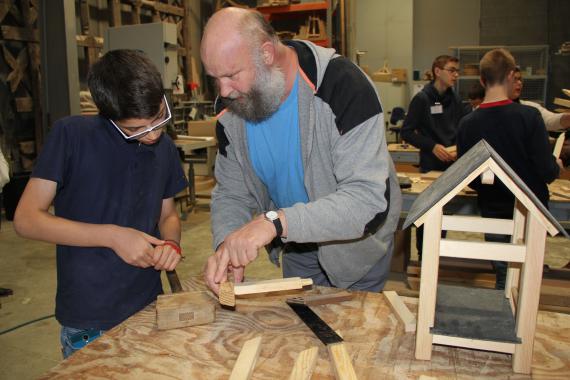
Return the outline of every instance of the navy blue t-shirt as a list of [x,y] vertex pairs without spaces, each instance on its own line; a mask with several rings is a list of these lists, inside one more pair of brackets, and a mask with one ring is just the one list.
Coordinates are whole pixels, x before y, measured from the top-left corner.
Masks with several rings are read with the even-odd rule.
[[[112,224],[133,228],[154,236],[159,237],[158,225],[163,199],[171,198],[187,185],[176,148],[171,139],[165,133],[158,142],[152,146],[126,141],[107,120],[99,116],[89,117],[73,116],[57,121],[48,137],[31,176],[57,182],[57,191],[54,200],[55,215],[74,221],[97,224]],[[126,263],[112,250],[99,247],[77,247],[57,245],[57,275],[56,318],[62,325],[77,328],[93,328],[106,330],[118,324],[153,301],[162,291],[160,272],[152,268],[142,269]]]

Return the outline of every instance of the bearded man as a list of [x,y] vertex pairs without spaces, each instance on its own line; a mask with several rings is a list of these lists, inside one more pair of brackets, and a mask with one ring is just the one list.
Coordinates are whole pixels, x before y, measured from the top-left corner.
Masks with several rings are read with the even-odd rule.
[[296,276],[313,279],[314,284],[380,292],[388,276],[393,247],[393,238],[401,210],[401,196],[394,167],[386,147],[383,114],[379,98],[369,78],[354,64],[331,49],[323,48],[306,41],[280,42],[273,29],[257,11],[226,7],[214,14],[206,25],[201,46],[201,57],[207,74],[215,80],[219,95],[216,104],[221,108],[216,129],[219,147],[215,168],[217,183],[212,195],[211,212],[215,253],[207,260],[205,279],[209,287],[217,293],[221,283],[227,280],[228,271],[233,271],[236,283],[243,280],[245,267],[257,258],[260,249],[266,246],[271,260],[278,265],[281,253],[284,278]]

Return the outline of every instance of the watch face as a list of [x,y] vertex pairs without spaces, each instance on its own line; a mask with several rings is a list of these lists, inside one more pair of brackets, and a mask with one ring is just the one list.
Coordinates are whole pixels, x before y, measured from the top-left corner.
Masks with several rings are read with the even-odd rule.
[[268,219],[273,220],[278,218],[278,213],[275,211],[267,211],[265,215]]

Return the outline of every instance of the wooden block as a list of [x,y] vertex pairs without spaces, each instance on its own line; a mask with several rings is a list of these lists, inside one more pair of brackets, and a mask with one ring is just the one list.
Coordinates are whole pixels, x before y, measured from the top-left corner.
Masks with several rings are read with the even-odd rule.
[[495,178],[494,174],[491,170],[487,170],[481,174],[481,181],[483,184],[492,185],[494,182],[494,178]]
[[561,133],[556,140],[556,142],[553,150],[553,154],[555,158],[559,158],[563,147],[566,134],[567,133]]
[[159,330],[185,327],[210,323],[214,321],[215,317],[215,308],[214,303],[211,298],[204,292],[199,291],[195,292],[185,292],[163,295],[159,295],[157,301],[156,306],[157,324]]
[[259,355],[261,343],[261,335],[245,342],[233,368],[232,372],[229,379],[232,380],[245,380],[250,379],[258,357]]
[[220,285],[219,298],[219,300],[220,304],[233,307],[234,305],[235,307],[235,302],[234,283],[230,281],[226,281]]
[[314,370],[317,360],[318,356],[318,347],[315,346],[300,352],[295,361],[293,369],[289,378],[289,380],[307,380],[311,379],[312,374]]
[[402,300],[395,291],[384,291],[383,293],[387,300],[390,306],[400,321],[403,323],[405,332],[416,332],[416,320],[413,314],[411,313]]
[[570,97],[570,90],[568,89],[562,89],[562,91],[566,96]]
[[331,303],[336,303],[352,299],[354,294],[347,291],[341,291],[334,293],[328,294],[310,295],[302,297],[294,297],[287,300],[287,302],[292,303],[296,303],[303,304],[311,306],[319,305]]
[[331,358],[336,380],[356,380],[357,378],[349,355],[343,342],[326,345],[328,350],[330,358]]

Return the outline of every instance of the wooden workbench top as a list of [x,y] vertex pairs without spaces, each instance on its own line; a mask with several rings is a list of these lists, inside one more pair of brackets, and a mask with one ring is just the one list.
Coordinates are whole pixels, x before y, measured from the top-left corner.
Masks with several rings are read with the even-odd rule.
[[[270,296],[259,296],[239,299],[236,311],[221,310],[218,306],[215,323],[207,325],[161,331],[157,330],[154,304],[150,305],[45,374],[42,378],[183,379],[227,379],[244,342],[258,335],[262,336],[261,351],[251,379],[286,379],[299,352],[312,346],[319,347],[318,361],[312,379],[334,379],[326,348],[283,301],[301,293],[297,291]],[[351,301],[311,307],[316,313],[343,336],[359,379],[417,379],[422,375],[443,379],[487,378],[502,379],[510,378],[525,379],[530,377],[512,374],[510,355],[440,346],[434,346],[432,361],[414,361],[414,333],[406,333],[391,310],[382,294],[358,292]],[[534,350],[533,379],[570,378],[570,315],[547,312],[539,312]],[[204,290],[204,283],[197,278],[183,283],[186,290]],[[407,306],[415,313],[417,307],[415,299],[405,299]],[[329,288],[316,288],[311,293],[335,291]]]

